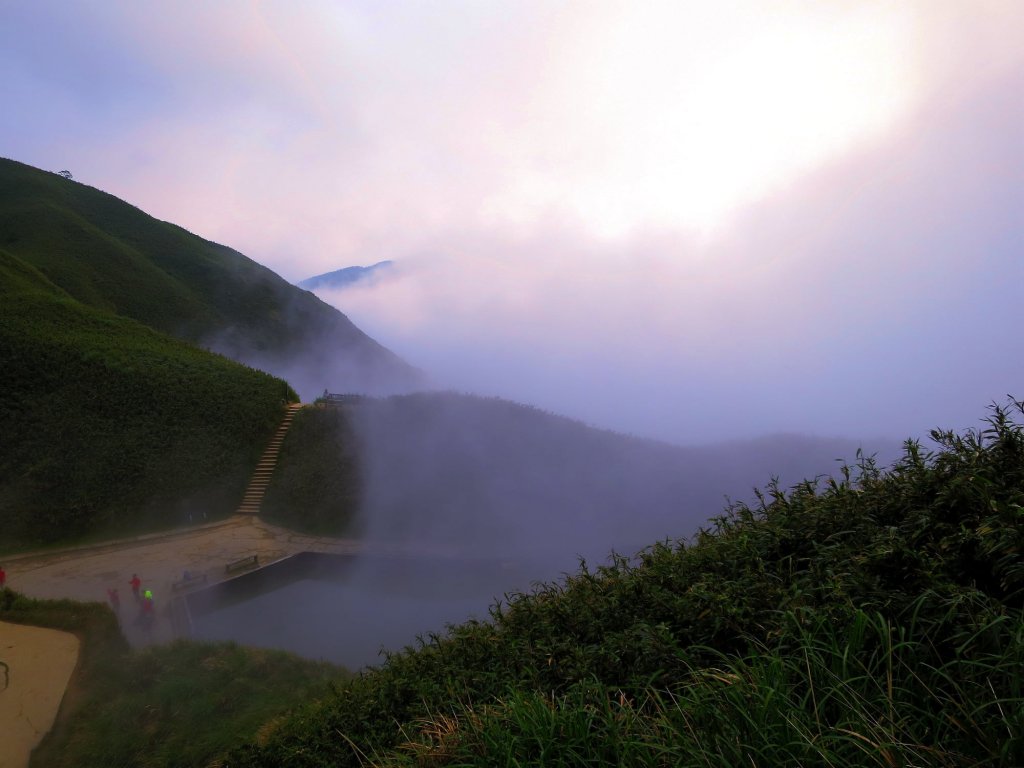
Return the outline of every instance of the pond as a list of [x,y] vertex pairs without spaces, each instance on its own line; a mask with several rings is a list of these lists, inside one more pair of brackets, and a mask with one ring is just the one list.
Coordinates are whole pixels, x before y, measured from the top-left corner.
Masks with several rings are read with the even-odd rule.
[[302,553],[187,596],[193,638],[203,640],[232,640],[247,645],[288,650],[311,659],[326,659],[353,670],[382,662],[381,649],[394,651],[415,643],[417,636],[433,632],[442,633],[446,625],[474,618],[487,620],[489,607],[507,591],[529,586],[527,565],[505,562],[443,558],[430,559]]

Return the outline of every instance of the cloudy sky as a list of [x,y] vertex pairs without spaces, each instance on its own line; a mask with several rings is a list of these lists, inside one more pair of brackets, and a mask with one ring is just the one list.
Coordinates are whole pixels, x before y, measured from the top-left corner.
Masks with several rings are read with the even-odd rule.
[[323,297],[446,387],[513,398],[615,429],[687,442],[779,431],[906,438],[936,426],[973,427],[990,401],[1024,393],[1024,45],[1024,4],[1016,0],[859,0],[569,1],[149,2],[0,0],[0,155],[74,176],[210,239],[233,246],[293,281],[344,266],[394,259],[400,265],[392,279]]

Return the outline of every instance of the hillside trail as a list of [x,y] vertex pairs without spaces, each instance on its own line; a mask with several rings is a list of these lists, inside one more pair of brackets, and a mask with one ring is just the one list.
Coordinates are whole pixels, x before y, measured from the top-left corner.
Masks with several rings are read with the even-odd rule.
[[292,403],[287,406],[285,414],[279,425],[260,458],[254,470],[241,502],[237,510],[237,514],[258,514],[264,497],[277,463],[284,440],[293,422],[295,416],[304,406],[300,403]]

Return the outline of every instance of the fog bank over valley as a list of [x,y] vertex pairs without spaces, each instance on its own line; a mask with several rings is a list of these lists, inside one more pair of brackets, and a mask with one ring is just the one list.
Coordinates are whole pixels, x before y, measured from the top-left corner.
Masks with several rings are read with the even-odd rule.
[[535,578],[573,569],[579,556],[602,563],[613,550],[628,556],[658,540],[690,537],[724,510],[728,500],[754,502],[754,487],[763,488],[775,476],[784,488],[808,478],[839,471],[838,459],[854,463],[858,447],[888,464],[900,447],[891,441],[862,444],[852,440],[785,435],[697,447],[681,447],[595,429],[584,424],[506,401],[450,394],[415,394],[362,402],[352,410],[351,421],[359,450],[364,485],[359,528],[366,540],[446,556],[519,559],[544,565]]
[[275,586],[248,600],[195,618],[198,636],[289,648],[312,657],[325,656],[354,668],[378,662],[380,646],[394,650],[412,642],[418,634],[443,631],[444,623],[487,618],[489,606],[578,570],[582,558],[590,568],[609,563],[613,554],[630,557],[658,542],[689,540],[725,511],[730,501],[756,504],[755,488],[765,489],[774,477],[783,490],[801,481],[838,473],[842,462],[856,463],[859,449],[885,466],[897,455],[899,446],[891,441],[864,442],[789,434],[687,447],[618,434],[506,400],[437,392],[351,400],[342,406],[311,406],[300,412],[286,442],[276,485],[269,490],[270,517],[295,515],[330,528],[332,519],[350,519],[346,532],[362,543],[360,555],[282,562],[266,570]]

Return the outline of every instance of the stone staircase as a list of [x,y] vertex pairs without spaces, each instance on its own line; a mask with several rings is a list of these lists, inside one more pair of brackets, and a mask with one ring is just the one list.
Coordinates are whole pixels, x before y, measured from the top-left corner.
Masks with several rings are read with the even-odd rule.
[[303,406],[300,404],[289,404],[285,416],[261,457],[252,476],[236,514],[258,514],[265,493],[278,459],[279,452],[285,436],[297,412]]

